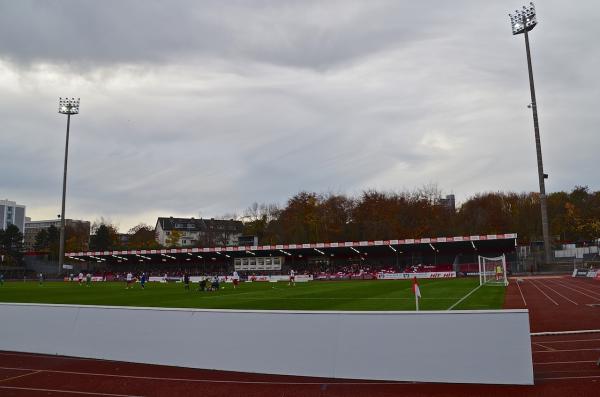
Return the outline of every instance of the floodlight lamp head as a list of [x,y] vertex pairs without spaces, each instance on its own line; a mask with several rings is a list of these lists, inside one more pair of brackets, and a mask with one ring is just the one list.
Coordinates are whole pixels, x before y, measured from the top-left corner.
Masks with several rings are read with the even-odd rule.
[[60,97],[59,100],[59,108],[58,112],[62,114],[73,115],[79,113],[79,109],[80,99],[78,98],[64,98]]
[[529,6],[523,6],[522,10],[515,10],[514,14],[508,14],[511,21],[512,31],[513,35],[520,34],[533,29],[537,24],[537,20],[536,15],[535,6],[532,1]]

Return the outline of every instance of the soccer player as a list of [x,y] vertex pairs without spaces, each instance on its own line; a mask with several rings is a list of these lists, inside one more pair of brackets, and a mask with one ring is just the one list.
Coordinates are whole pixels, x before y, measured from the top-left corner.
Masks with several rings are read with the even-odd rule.
[[43,285],[43,273],[40,272],[38,276],[39,280],[39,284],[40,286]]
[[0,273],[0,285],[1,287],[4,283],[4,275]]
[[184,288],[185,290],[189,290],[190,289],[189,285],[190,281],[190,278],[188,273],[185,273],[184,276]]
[[290,269],[289,280],[288,286],[295,286],[295,273],[293,269]]
[[133,281],[133,274],[130,272],[128,272],[126,276],[126,280],[127,284],[126,289],[133,288],[131,285]]
[[496,272],[495,276],[496,281],[499,281],[501,279],[502,275],[502,266],[498,265],[497,267],[496,265]]
[[207,288],[208,279],[209,278],[205,277],[199,282],[199,291],[205,291]]
[[79,285],[82,285],[83,279],[84,276],[82,272],[81,271],[78,275],[78,279]]
[[238,286],[240,278],[238,272],[234,270],[232,278],[234,290]]
[[140,280],[140,284],[142,289],[145,289],[146,276],[145,273],[142,273]]
[[220,283],[219,285],[219,280],[217,276],[214,276],[211,285],[211,290],[214,291],[218,291],[219,289]]
[[88,272],[86,275],[86,287],[90,287],[91,285],[92,279],[92,275]]

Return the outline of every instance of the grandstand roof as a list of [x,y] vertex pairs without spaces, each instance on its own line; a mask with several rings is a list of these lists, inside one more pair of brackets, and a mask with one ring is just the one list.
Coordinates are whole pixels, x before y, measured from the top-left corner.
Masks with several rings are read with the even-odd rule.
[[381,240],[315,243],[287,244],[247,246],[189,248],[150,249],[83,252],[73,252],[64,254],[71,258],[88,257],[139,255],[159,255],[217,253],[222,253],[236,257],[254,255],[259,252],[266,255],[272,254],[285,255],[290,255],[290,252],[307,253],[339,252],[341,250],[351,250],[357,253],[386,250],[397,252],[423,249],[428,250],[454,250],[490,247],[515,248],[517,236],[516,232],[503,234],[444,237],[409,239],[397,239]]

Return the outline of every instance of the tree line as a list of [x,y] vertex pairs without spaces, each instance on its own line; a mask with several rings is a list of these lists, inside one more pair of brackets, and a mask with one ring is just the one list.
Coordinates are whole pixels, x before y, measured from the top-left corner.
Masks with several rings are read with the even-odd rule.
[[[509,233],[518,233],[519,243],[526,244],[542,240],[539,193],[491,192],[475,194],[455,209],[442,204],[442,195],[437,187],[429,185],[413,191],[393,192],[367,190],[355,197],[342,194],[301,192],[290,198],[284,205],[255,203],[248,207],[242,215],[228,214],[223,219],[235,218],[244,222],[244,234],[258,237],[260,244],[348,241]],[[548,195],[548,209],[551,234],[555,243],[589,241],[600,237],[600,191],[592,191],[586,186],[577,186],[569,192],[555,192]],[[132,228],[125,234],[119,234],[117,227],[102,219],[92,225],[89,240],[89,251],[163,248],[156,242],[154,227],[142,223]],[[58,258],[58,229],[52,228],[41,232],[36,240],[36,248],[50,252],[51,257]],[[83,251],[87,237],[77,230],[66,228],[66,252]],[[167,241],[167,248],[177,246],[181,235],[174,231]]]
[[[347,241],[487,234],[518,233],[519,243],[524,244],[542,240],[540,202],[538,193],[492,192],[475,194],[454,210],[443,204],[441,192],[434,186],[427,186],[412,192],[386,192],[367,190],[357,197],[335,194],[320,194],[309,192],[301,192],[288,200],[282,208],[274,204],[253,204],[244,212],[245,234],[258,236],[260,241],[266,244],[310,242]],[[588,187],[576,186],[572,191],[550,193],[547,200],[551,234],[555,243],[588,241],[600,237],[600,191],[592,192]]]
[[[77,224],[65,226],[65,252],[97,251],[114,250],[139,249],[154,249],[162,247],[155,240],[155,235],[154,228],[145,224],[140,224],[132,228],[125,234],[120,234],[116,226],[105,220],[102,219],[93,223],[91,227],[91,234],[89,234],[86,228]],[[51,225],[48,229],[42,229],[37,233],[34,248],[38,252],[44,252],[48,254],[48,259],[53,260],[57,260],[59,255],[60,233],[59,229]]]

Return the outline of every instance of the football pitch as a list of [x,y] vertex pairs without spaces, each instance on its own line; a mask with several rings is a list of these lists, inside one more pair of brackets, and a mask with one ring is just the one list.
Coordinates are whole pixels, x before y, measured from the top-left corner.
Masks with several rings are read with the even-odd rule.
[[[265,282],[243,283],[235,290],[232,284],[222,284],[223,288],[215,292],[198,291],[198,284],[191,284],[190,290],[185,290],[183,283],[148,283],[143,290],[138,283],[131,289],[125,289],[125,284],[117,282],[96,282],[89,287],[73,282],[45,282],[42,286],[35,282],[6,282],[0,288],[0,302],[43,303],[124,306],[180,308],[234,309],[283,310],[327,310],[370,311],[415,310],[415,302],[412,290],[412,280],[314,281],[288,286],[287,282],[271,283]],[[479,284],[478,278],[460,278],[456,279],[432,279],[419,281],[421,293],[420,310],[471,310],[502,309],[505,287],[484,286],[469,295]]]

